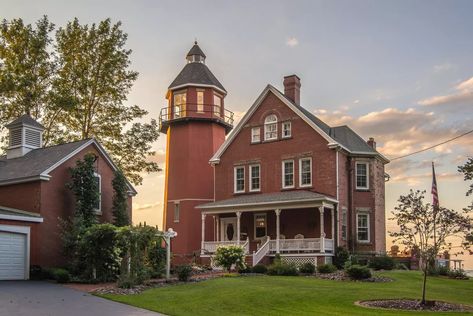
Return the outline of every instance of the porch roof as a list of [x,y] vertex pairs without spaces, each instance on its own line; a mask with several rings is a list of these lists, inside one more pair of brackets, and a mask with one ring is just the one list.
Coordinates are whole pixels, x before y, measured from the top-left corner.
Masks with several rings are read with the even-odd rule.
[[198,205],[197,208],[203,211],[219,211],[230,210],[237,211],[271,209],[279,208],[280,209],[297,208],[315,206],[323,206],[332,207],[333,204],[338,203],[337,200],[325,195],[311,191],[305,190],[294,190],[288,191],[270,193],[256,194],[245,194],[232,198],[204,204]]

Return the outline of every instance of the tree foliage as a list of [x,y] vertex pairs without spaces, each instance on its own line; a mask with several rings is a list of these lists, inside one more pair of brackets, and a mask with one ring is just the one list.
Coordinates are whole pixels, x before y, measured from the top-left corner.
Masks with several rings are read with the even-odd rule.
[[[159,171],[158,165],[147,158],[155,153],[151,150],[152,143],[157,140],[159,133],[156,121],[142,122],[148,112],[138,106],[126,104],[127,96],[138,76],[137,72],[130,69],[131,50],[126,48],[127,34],[122,31],[120,22],[113,24],[109,18],[96,24],[81,24],[77,18],[57,30],[54,42],[51,36],[55,26],[44,16],[35,26],[24,24],[22,20],[3,21],[0,34],[0,125],[2,126],[24,113],[29,113],[45,126],[44,139],[45,146],[95,137],[107,150],[126,176],[135,184],[140,184],[142,180],[141,172],[154,172]],[[6,139],[1,139],[1,144],[5,144]]]
[[424,203],[424,199],[425,191],[412,191],[408,195],[400,197],[393,213],[399,231],[389,232],[394,242],[398,242],[410,249],[418,249],[424,275],[424,281],[422,297],[422,302],[425,303],[425,288],[427,275],[429,264],[435,260],[438,253],[445,250],[462,249],[468,249],[472,245],[468,242],[467,238],[472,228],[472,220],[467,214],[458,212],[442,207],[434,207],[428,203]]
[[[463,173],[464,177],[464,181],[471,181],[468,191],[466,192],[466,196],[471,196],[473,193],[473,157],[470,157],[466,163],[462,166],[459,166],[458,169],[459,172]],[[473,199],[471,203],[468,207],[468,209],[473,210]]]
[[128,188],[125,176],[123,174],[119,169],[114,173],[115,175],[112,181],[112,186],[114,191],[113,200],[113,208],[114,224],[119,227],[126,226],[130,224],[129,212],[128,207]]

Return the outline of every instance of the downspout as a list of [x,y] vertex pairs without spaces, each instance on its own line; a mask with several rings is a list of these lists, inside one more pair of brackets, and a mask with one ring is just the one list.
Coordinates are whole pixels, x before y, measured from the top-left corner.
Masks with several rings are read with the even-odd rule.
[[352,253],[354,253],[355,249],[355,244],[356,240],[355,235],[353,232],[354,224],[354,214],[353,193],[353,176],[352,159],[350,156],[348,159],[348,163],[347,168],[349,180],[348,183],[348,203],[349,209],[350,211],[348,212],[349,216],[349,221],[350,225],[348,226],[349,230],[349,235],[347,236],[351,236],[351,243]]
[[337,237],[336,242],[336,246],[337,248],[340,243],[340,238],[339,229],[340,225],[339,206],[339,159],[339,151],[337,147],[336,152],[336,193],[337,205],[336,209],[337,223],[336,227]]

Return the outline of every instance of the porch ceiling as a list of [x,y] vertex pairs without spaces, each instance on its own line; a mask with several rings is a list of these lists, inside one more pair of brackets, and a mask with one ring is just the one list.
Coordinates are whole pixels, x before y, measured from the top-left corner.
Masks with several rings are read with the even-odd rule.
[[322,206],[332,208],[334,204],[338,203],[337,200],[322,194],[305,190],[295,190],[291,191],[287,191],[271,193],[255,194],[245,194],[232,198],[209,203],[202,204],[196,207],[204,213],[244,211],[256,211],[272,209],[285,209],[311,207],[315,207]]

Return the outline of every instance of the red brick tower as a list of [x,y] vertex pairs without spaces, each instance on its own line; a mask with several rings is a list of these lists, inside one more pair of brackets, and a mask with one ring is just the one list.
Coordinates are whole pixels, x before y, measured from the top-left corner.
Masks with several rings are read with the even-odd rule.
[[[201,212],[194,206],[214,200],[214,172],[208,161],[224,141],[227,133],[232,129],[233,119],[233,113],[224,108],[224,99],[227,92],[205,64],[205,55],[196,42],[186,57],[187,63],[169,87],[166,97],[168,104],[160,112],[160,132],[167,134],[164,209],[164,229],[173,228],[179,235],[173,239],[172,250],[176,260],[182,262],[200,253],[201,243]],[[209,217],[206,224],[209,228],[208,231],[212,231],[213,223]]]

